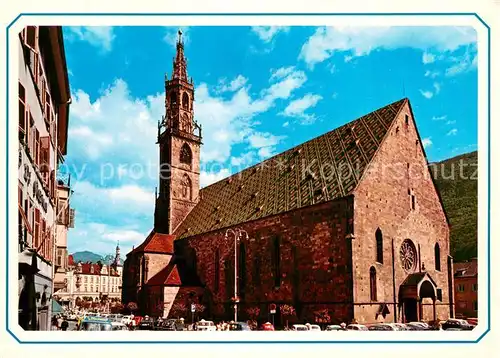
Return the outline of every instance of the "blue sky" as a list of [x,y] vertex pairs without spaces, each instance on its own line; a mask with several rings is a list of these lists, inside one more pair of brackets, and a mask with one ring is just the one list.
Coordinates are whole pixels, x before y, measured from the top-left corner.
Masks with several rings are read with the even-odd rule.
[[[472,28],[435,27],[195,27],[183,28],[188,71],[195,84],[195,118],[203,127],[202,167],[201,180],[204,186],[332,129],[403,97],[409,97],[429,160],[436,161],[474,150],[477,146],[477,54],[476,33]],[[72,173],[73,196],[72,205],[76,210],[76,227],[69,232],[69,252],[88,250],[104,254],[112,252],[119,239],[124,254],[143,240],[153,225],[154,192],[157,181],[158,149],[156,143],[157,122],[164,113],[164,76],[171,73],[178,27],[65,27],[64,31],[66,54],[73,101],[70,111],[69,140],[65,171]]]

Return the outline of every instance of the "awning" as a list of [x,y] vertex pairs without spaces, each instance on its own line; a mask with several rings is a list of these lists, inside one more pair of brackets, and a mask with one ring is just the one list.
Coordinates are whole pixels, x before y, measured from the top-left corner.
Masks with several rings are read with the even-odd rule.
[[63,309],[61,305],[54,299],[52,299],[52,313],[59,313],[63,312]]

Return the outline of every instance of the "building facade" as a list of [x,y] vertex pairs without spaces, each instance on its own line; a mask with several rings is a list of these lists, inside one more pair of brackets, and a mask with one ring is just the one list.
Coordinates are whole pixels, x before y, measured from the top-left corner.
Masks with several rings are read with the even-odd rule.
[[56,239],[55,246],[54,269],[54,292],[55,292],[65,287],[66,273],[68,269],[68,261],[67,238],[69,228],[74,228],[75,210],[70,207],[70,198],[71,194],[70,183],[70,175],[63,178],[60,177],[57,182],[57,209],[58,215],[56,221]]
[[464,262],[458,262],[454,264],[455,297],[456,299],[456,313],[457,317],[470,318],[477,318],[478,314],[478,281],[477,262],[477,258]]
[[[273,320],[279,326],[287,322],[398,322],[444,319],[454,315],[452,258],[449,254],[449,224],[432,178],[408,98],[397,101],[203,189],[199,188],[199,153],[201,142],[201,128],[194,122],[192,80],[188,80],[182,40],[179,36],[172,78],[166,80],[165,116],[159,126],[160,165],[169,169],[160,173],[160,188],[155,210],[155,226],[144,242],[128,254],[124,267],[123,302],[137,302],[142,313],[157,316],[182,315],[189,317],[190,304],[197,304],[203,317],[215,319],[233,319],[235,308],[240,319]],[[283,307],[293,306],[292,313]],[[244,235],[235,235],[240,229]]]
[[121,301],[122,295],[122,281],[123,267],[120,262],[120,249],[117,245],[116,250],[115,259],[111,263],[107,265],[100,263],[81,262],[75,263],[72,256],[68,256],[68,268],[65,275],[65,286],[58,290],[55,294],[60,301],[65,305],[72,307],[79,306],[80,301],[103,302],[108,302],[114,300]]
[[71,101],[64,49],[62,29],[56,26],[43,27],[28,26],[19,35],[18,51],[19,55],[18,93],[19,111],[18,210],[19,292],[19,324],[26,330],[50,330],[51,304],[53,289],[54,251],[56,239],[57,204],[58,200],[57,179],[57,169],[66,154],[69,105]]

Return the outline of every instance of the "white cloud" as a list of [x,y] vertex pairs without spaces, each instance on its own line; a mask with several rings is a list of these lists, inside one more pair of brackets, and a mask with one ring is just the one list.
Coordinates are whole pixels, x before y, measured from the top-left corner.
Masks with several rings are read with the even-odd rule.
[[155,141],[157,132],[157,120],[161,118],[163,111],[163,97],[159,95],[155,96],[149,96],[146,100],[136,99],[130,95],[127,84],[119,78],[97,98],[92,102],[88,94],[80,90],[72,94],[73,102],[71,106],[69,135],[71,139],[72,153],[86,154],[90,160],[111,160],[115,162],[124,162],[128,163],[143,162],[147,159],[153,161],[158,157]]
[[314,114],[307,114],[304,112],[315,106],[322,98],[322,96],[309,93],[303,97],[295,100],[289,103],[289,104],[281,114],[290,117],[301,118],[303,124],[309,124],[314,122],[315,118]]
[[290,28],[286,26],[253,26],[252,29],[253,32],[256,33],[259,38],[266,43],[267,43],[271,42],[274,37],[279,33],[282,32],[287,33],[290,29]]
[[431,137],[427,137],[429,138],[425,138],[422,140],[422,144],[424,148],[427,148],[431,146],[432,144]]
[[67,33],[66,38],[70,41],[78,40],[85,41],[94,46],[100,48],[104,51],[110,51],[112,47],[112,43],[115,38],[114,28],[110,26],[71,26],[73,27],[68,27],[69,33]]
[[255,128],[256,124],[254,117],[270,109],[279,99],[288,99],[292,93],[303,85],[307,78],[303,71],[298,71],[291,67],[278,69],[270,75],[270,86],[260,91],[259,95],[252,98],[249,92],[249,86],[243,87],[233,93],[231,98],[227,99],[210,93],[208,86],[202,82],[196,89],[195,113],[198,123],[202,124],[204,140],[201,156],[203,162],[224,162],[230,158],[232,146],[236,144],[248,142],[250,136],[260,134]]
[[238,75],[237,77],[232,80],[228,85],[225,80],[221,80],[219,86],[217,90],[219,92],[225,92],[230,91],[228,92],[233,92],[239,89],[244,86],[248,81],[248,79],[241,75]]
[[426,77],[435,78],[441,74],[437,71],[435,71],[427,70],[424,75]]
[[456,123],[456,120],[448,120],[446,123],[446,125],[451,125]]
[[[240,168],[246,167],[253,163],[255,159],[255,152],[251,151],[244,153],[237,157],[231,157],[230,161],[231,165]],[[236,170],[239,171],[241,170]]]
[[334,92],[331,97],[334,99],[336,99],[338,96],[338,92]]
[[250,146],[254,148],[260,148],[274,146],[280,142],[281,140],[285,138],[286,137],[273,135],[270,133],[257,133],[249,136],[248,138]]
[[439,83],[435,82],[434,84],[433,82],[434,91],[435,89],[435,94],[438,94],[439,93],[441,89],[441,85]]
[[409,47],[425,51],[432,49],[437,52],[453,51],[462,46],[476,42],[476,34],[474,29],[470,27],[415,27],[319,27],[302,47],[299,58],[303,60],[311,67],[327,59],[337,52],[349,52],[348,56],[357,57],[367,55],[373,51],[381,49],[389,50],[398,48]]
[[189,44],[190,39],[189,32],[189,27],[183,26],[179,27],[166,27],[166,32],[164,37],[164,41],[174,48],[175,48],[179,37],[178,31],[181,30],[182,32],[182,39],[185,45]]
[[[477,52],[473,51],[469,48],[467,48],[463,55],[459,56],[454,56],[449,58],[452,63],[450,67],[446,69],[445,74],[448,78],[449,77],[455,76],[459,74],[468,72],[476,68],[477,68]],[[475,48],[474,46],[471,47]]]
[[289,125],[289,121],[285,121],[287,122],[284,122],[282,126],[284,127],[288,127]]
[[432,120],[437,121],[445,120],[447,117],[447,115],[444,115],[440,116],[434,116],[433,115]]
[[447,136],[456,135],[458,131],[458,129],[454,128],[450,130],[447,134]]
[[425,98],[429,99],[433,97],[433,92],[429,91],[426,91],[420,90],[420,92]]
[[424,64],[428,64],[434,62],[436,58],[437,57],[433,54],[426,52],[425,53],[424,51],[422,60]]
[[213,172],[201,171],[200,176],[200,183],[201,187],[204,187],[219,181],[227,177],[231,174],[229,170],[230,169],[224,168],[216,172]]
[[137,231],[131,230],[118,230],[114,231],[108,231],[103,233],[102,238],[103,238],[112,242],[115,243],[119,241],[121,243],[132,243],[137,244],[142,242],[145,238],[144,234]]

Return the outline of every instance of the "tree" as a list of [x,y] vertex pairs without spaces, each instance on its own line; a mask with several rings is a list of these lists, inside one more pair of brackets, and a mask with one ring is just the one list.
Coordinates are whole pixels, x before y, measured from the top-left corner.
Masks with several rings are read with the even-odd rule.
[[316,323],[329,323],[331,319],[328,309],[321,309],[314,312],[314,318]]
[[288,328],[288,320],[292,317],[296,315],[296,312],[293,306],[292,305],[284,304],[280,306],[280,311],[282,315],[282,316],[286,318],[286,325]]
[[132,313],[138,310],[138,307],[136,303],[134,302],[129,302],[126,307],[128,308],[126,309]]
[[256,306],[252,307],[248,307],[246,310],[246,312],[250,318],[250,319],[255,320],[259,317],[260,313],[260,308]]
[[124,306],[123,304],[120,303],[112,305],[110,310],[111,312],[111,313],[115,314],[119,313],[123,310]]
[[187,307],[185,303],[181,302],[175,302],[172,306],[169,313],[169,317],[170,315],[174,316],[181,317],[186,314],[187,308]]

